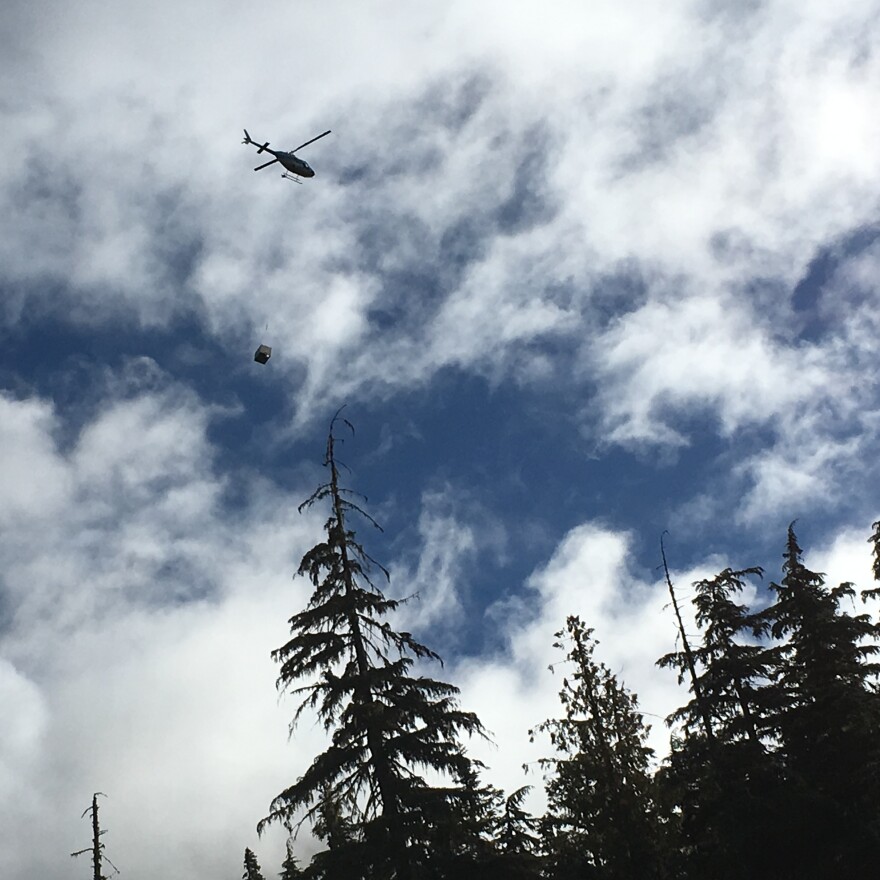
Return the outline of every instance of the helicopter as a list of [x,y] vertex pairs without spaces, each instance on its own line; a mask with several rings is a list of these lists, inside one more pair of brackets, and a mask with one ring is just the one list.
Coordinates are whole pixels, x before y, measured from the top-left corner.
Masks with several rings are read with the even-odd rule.
[[268,148],[270,142],[260,144],[252,139],[246,129],[244,129],[245,138],[241,143],[258,146],[258,153],[267,152],[275,157],[270,161],[253,168],[256,172],[279,161],[286,170],[281,176],[301,184],[299,177],[314,178],[315,173],[309,164],[295,155],[298,150],[331,133],[330,129],[306,142],[293,150],[287,151],[276,151]]

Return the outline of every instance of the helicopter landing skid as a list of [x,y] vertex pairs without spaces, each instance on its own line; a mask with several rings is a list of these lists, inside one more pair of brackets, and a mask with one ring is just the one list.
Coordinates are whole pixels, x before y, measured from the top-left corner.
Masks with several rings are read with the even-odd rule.
[[284,172],[281,176],[285,179],[290,180],[298,184],[302,184],[302,180],[297,176],[293,174],[288,172]]

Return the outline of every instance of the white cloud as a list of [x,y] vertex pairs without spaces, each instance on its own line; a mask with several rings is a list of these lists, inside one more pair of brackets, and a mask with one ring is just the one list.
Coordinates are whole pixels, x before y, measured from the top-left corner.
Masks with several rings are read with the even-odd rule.
[[32,809],[33,800],[30,784],[34,775],[39,772],[39,759],[42,755],[48,715],[44,699],[38,687],[21,673],[9,662],[0,657],[0,695],[5,709],[0,722],[0,802],[4,812],[15,803],[25,803]]
[[53,441],[54,417],[50,407],[43,402],[35,400],[19,402],[0,394],[0,446],[4,450],[0,460],[0,485],[2,489],[2,504],[0,508],[0,524],[5,528],[14,521],[29,520],[33,517],[53,517],[69,500],[72,482],[55,450]]
[[687,442],[673,427],[677,415],[692,407],[718,412],[720,432],[726,437],[748,424],[764,423],[830,389],[831,376],[809,349],[787,351],[732,296],[694,296],[685,299],[655,300],[621,319],[598,340],[591,366],[600,372],[600,406],[610,442],[668,441]]
[[[204,545],[204,530],[215,524],[227,547],[237,546],[228,528],[217,520],[216,499],[224,484],[212,474],[212,456],[204,436],[210,413],[188,395],[170,391],[108,402],[92,422],[85,426],[69,453],[60,453],[47,429],[30,439],[30,449],[41,453],[29,461],[26,477],[39,491],[4,500],[3,508],[7,525],[0,539],[8,560],[4,573],[6,591],[15,599],[20,620],[39,631],[51,622],[56,626],[75,625],[94,614],[105,613],[120,601],[163,602],[180,590],[209,590],[220,559]],[[43,402],[6,402],[7,427],[22,433],[24,425],[33,430],[32,412],[39,410],[50,425],[49,407]],[[51,484],[50,504],[38,487]],[[178,563],[189,568],[175,570]]]
[[[87,845],[90,828],[75,821],[95,790],[107,791],[111,799],[102,803],[108,855],[128,874],[176,876],[238,864],[245,845],[257,846],[254,828],[273,796],[297,776],[324,736],[305,722],[297,736],[297,749],[286,745],[290,704],[279,710],[269,652],[286,638],[285,620],[304,602],[304,584],[290,582],[296,548],[304,548],[320,527],[319,520],[296,513],[296,501],[254,478],[252,503],[234,517],[215,503],[225,481],[213,472],[212,454],[205,435],[211,412],[171,385],[163,391],[109,402],[84,428],[70,450],[60,451],[53,438],[55,415],[47,402],[3,400],[4,445],[38,488],[46,481],[65,487],[61,495],[4,493],[2,511],[13,512],[0,536],[5,629],[0,674],[5,709],[0,734],[0,814],[4,815],[0,861],[4,876],[66,876],[67,853]],[[280,864],[284,835],[270,834],[258,847]],[[52,848],[40,843],[46,827],[54,828]]]
[[[797,522],[795,528],[801,545],[804,549],[804,562],[811,570],[824,573],[827,585],[832,588],[843,582],[853,582],[857,592],[878,586],[873,578],[873,546],[867,541],[872,529],[868,523],[841,529],[816,547],[802,539],[802,534],[809,534],[810,522]],[[876,613],[876,604],[865,605],[856,597],[853,606],[843,608],[849,613]]]
[[466,604],[472,603],[471,586],[468,582],[468,571],[482,559],[490,558],[502,552],[505,539],[502,523],[493,521],[467,493],[450,485],[423,493],[417,528],[418,542],[415,552],[405,552],[391,571],[390,594],[396,597],[414,596],[413,600],[400,608],[400,616],[407,628],[416,631],[431,631],[434,639],[442,634],[455,645],[456,639],[454,633],[461,620]]

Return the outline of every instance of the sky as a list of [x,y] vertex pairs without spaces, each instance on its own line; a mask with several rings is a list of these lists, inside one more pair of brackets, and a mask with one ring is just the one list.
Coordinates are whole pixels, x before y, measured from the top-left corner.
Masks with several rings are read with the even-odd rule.
[[[277,695],[270,651],[286,641],[287,619],[308,601],[307,583],[292,578],[303,552],[320,539],[326,512],[296,510],[320,481],[328,424],[339,407],[355,429],[338,449],[381,532],[363,523],[357,535],[391,573],[388,596],[412,596],[396,621],[445,659],[432,673],[454,684],[494,737],[468,746],[487,766],[485,780],[509,791],[529,783],[540,811],[540,771],[522,771],[551,749],[527,730],[559,712],[553,633],[575,612],[596,630],[598,656],[639,696],[659,759],[669,740],[663,720],[687,695],[654,661],[675,646],[675,627],[660,563],[660,534],[683,601],[693,581],[729,566],[767,569],[747,598],[760,605],[779,570],[787,525],[794,520],[810,568],[871,587],[868,536],[878,517],[880,252],[880,2],[876,0],[629,0],[406,3],[393,0],[154,4],[13,0],[4,4],[0,34],[0,106],[6,158],[0,166],[0,808],[0,876],[89,877],[89,865],[68,855],[89,845],[90,825],[79,816],[99,790],[106,852],[126,878],[240,877],[243,847],[254,848],[268,878],[280,870],[284,832],[255,833],[274,796],[294,781],[325,742],[308,720],[287,737],[295,702]],[[255,148],[241,145],[242,130],[288,150],[329,128],[333,133],[301,151],[317,175],[299,186],[258,165]],[[266,366],[252,360],[259,343],[273,347]]]

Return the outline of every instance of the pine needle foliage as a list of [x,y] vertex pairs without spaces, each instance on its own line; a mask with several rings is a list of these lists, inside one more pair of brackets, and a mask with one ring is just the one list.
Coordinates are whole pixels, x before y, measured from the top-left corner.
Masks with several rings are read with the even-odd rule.
[[516,790],[503,800],[503,805],[494,824],[495,833],[494,840],[496,851],[491,860],[491,868],[487,873],[487,877],[509,880],[536,880],[541,876],[541,859],[540,854],[541,842],[538,832],[540,825],[540,820],[531,815],[524,807],[523,803],[532,786],[523,786]]
[[300,869],[298,861],[293,852],[293,843],[292,839],[288,839],[286,846],[286,856],[282,864],[282,870],[279,876],[282,880],[296,880],[303,877],[303,871]]
[[693,583],[696,622],[702,634],[702,644],[690,652],[690,659],[681,651],[664,655],[656,664],[662,668],[677,668],[679,684],[684,682],[691,657],[695,666],[696,679],[691,688],[699,687],[701,700],[693,699],[670,716],[669,723],[682,722],[691,736],[702,731],[704,715],[708,715],[716,737],[721,743],[741,740],[746,736],[755,744],[760,743],[760,716],[755,710],[761,699],[761,689],[769,674],[775,656],[761,641],[767,634],[770,626],[761,615],[751,613],[748,607],[734,600],[746,587],[748,577],[762,577],[763,571],[759,566],[741,570],[726,569],[712,578]]
[[264,880],[259,864],[255,855],[248,847],[244,852],[244,872],[242,876],[242,880]]
[[[780,582],[769,584],[776,601],[756,613],[736,600],[750,577],[761,575],[761,569],[725,570],[715,577],[694,583],[696,616],[703,642],[691,652],[699,672],[695,680],[704,699],[700,705],[693,699],[670,717],[682,725],[657,780],[662,796],[679,820],[681,862],[688,877],[747,880],[822,880],[829,877],[869,876],[880,857],[880,695],[877,686],[880,629],[868,614],[856,613],[856,589],[849,583],[828,587],[823,574],[807,569],[792,523],[788,530]],[[658,664],[677,668],[682,682],[688,659],[679,651],[662,657]],[[707,712],[715,735],[708,743],[702,722]],[[880,541],[880,527],[875,523],[875,551]],[[863,591],[863,600],[876,591]]]
[[[752,579],[763,575],[760,566],[737,570],[727,568],[714,577],[695,582],[693,603],[701,640],[687,656],[681,651],[669,653],[656,662],[662,667],[678,669],[680,683],[684,683],[686,670],[692,674],[691,694],[699,687],[700,701],[696,696],[666,719],[669,725],[677,725],[672,750],[657,778],[663,796],[677,817],[682,843],[692,875],[757,880],[779,876],[778,844],[772,837],[781,824],[777,817],[785,805],[780,770],[768,752],[765,716],[774,692],[770,685],[780,654],[765,642],[770,626],[765,618],[737,600]],[[704,734],[707,717],[714,735],[710,741]]]
[[[271,655],[281,667],[276,686],[299,697],[290,733],[305,712],[315,714],[330,737],[330,746],[313,760],[301,777],[273,800],[269,815],[258,824],[258,831],[277,821],[294,831],[306,821],[326,827],[328,804],[350,825],[350,842],[359,849],[359,862],[368,876],[413,879],[424,829],[419,817],[432,791],[421,774],[427,771],[454,779],[465,779],[473,766],[459,739],[464,735],[487,735],[476,714],[459,709],[457,687],[412,671],[416,661],[441,661],[439,656],[408,633],[395,630],[387,618],[406,600],[388,599],[374,581],[377,572],[387,583],[389,573],[366,552],[350,523],[358,518],[375,528],[380,527],[361,505],[365,499],[341,485],[337,429],[346,427],[353,433],[352,425],[338,413],[331,422],[324,461],[329,477],[300,507],[301,512],[318,504],[329,507],[324,539],[304,554],[297,575],[308,579],[314,589],[305,609],[289,618],[291,638]],[[455,799],[453,790],[438,799],[440,807],[449,807]]]
[[537,833],[539,821],[522,806],[532,787],[527,785],[521,787],[513,792],[505,799],[502,813],[497,822],[496,840],[501,852],[513,854],[537,853],[540,843]]
[[[872,544],[873,549],[872,554],[874,558],[873,565],[874,580],[880,581],[880,521],[875,521],[872,526],[873,530],[872,535],[868,538],[868,542]],[[877,589],[866,591],[876,595]]]
[[807,569],[792,523],[788,530],[781,582],[770,584],[777,601],[765,611],[773,638],[783,640],[774,679],[777,693],[772,721],[793,784],[802,794],[802,813],[811,819],[807,824],[810,844],[814,849],[810,870],[841,876],[855,876],[880,858],[880,697],[876,683],[880,668],[876,658],[880,650],[880,626],[866,613],[854,614],[856,589],[849,581],[829,588],[823,574]]
[[564,676],[560,696],[565,717],[544,722],[529,734],[547,733],[559,756],[543,759],[540,763],[550,775],[547,783],[548,811],[542,823],[548,875],[559,880],[584,877],[607,878],[662,878],[661,841],[663,832],[654,801],[649,762],[653,752],[646,743],[648,730],[638,709],[637,700],[594,655],[596,643],[591,630],[577,616],[569,616],[564,630],[556,633],[555,647],[565,650],[572,669]]

